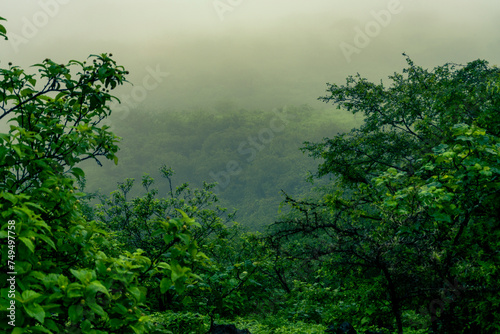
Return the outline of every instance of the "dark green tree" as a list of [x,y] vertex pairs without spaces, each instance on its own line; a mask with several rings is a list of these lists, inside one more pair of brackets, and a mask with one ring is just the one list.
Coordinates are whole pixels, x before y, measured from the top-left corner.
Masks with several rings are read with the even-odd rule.
[[[179,266],[172,257],[154,261],[144,255],[142,250],[125,251],[113,242],[102,224],[84,219],[80,199],[84,194],[78,192],[75,181],[85,175],[75,164],[85,160],[111,159],[117,162],[118,138],[101,123],[111,112],[107,104],[114,98],[109,91],[125,82],[126,70],[115,63],[110,54],[90,56],[89,61],[81,62],[73,60],[66,64],[60,64],[48,59],[33,66],[39,73],[31,74],[17,66],[0,69],[0,118],[10,125],[9,132],[0,134],[0,209],[2,216],[0,235],[2,242],[0,250],[2,266],[9,269],[0,272],[0,279],[6,283],[8,277],[16,283],[1,287],[0,310],[2,320],[13,314],[12,323],[0,322],[2,332],[12,328],[12,333],[66,333],[106,333],[110,332],[131,333],[151,332],[145,305],[147,291],[140,282],[141,277],[168,276],[178,291],[183,287],[176,282],[188,283],[192,275],[189,269]],[[170,238],[184,240],[186,248],[192,250],[194,244],[188,228],[196,222],[184,215],[162,226],[162,233]]]
[[[350,296],[357,308],[351,315],[362,325],[395,325],[398,333],[402,333],[404,327],[417,326],[416,322],[440,332],[456,332],[457,328],[468,328],[472,331],[493,331],[498,321],[499,311],[490,316],[484,309],[497,303],[498,288],[491,282],[497,276],[498,248],[499,172],[498,148],[500,97],[498,88],[500,70],[479,59],[466,65],[446,64],[429,71],[417,66],[407,57],[408,68],[391,76],[392,85],[374,84],[359,76],[347,78],[347,85],[328,84],[327,95],[320,99],[364,116],[364,123],[358,128],[319,143],[307,143],[303,150],[321,160],[316,177],[331,176],[333,184],[320,201],[309,202],[286,197],[285,201],[295,209],[294,216],[273,224],[270,238],[271,242],[283,245],[281,249],[289,257],[319,260],[327,278]],[[414,313],[429,306],[430,316]],[[290,241],[299,236],[296,246]]]

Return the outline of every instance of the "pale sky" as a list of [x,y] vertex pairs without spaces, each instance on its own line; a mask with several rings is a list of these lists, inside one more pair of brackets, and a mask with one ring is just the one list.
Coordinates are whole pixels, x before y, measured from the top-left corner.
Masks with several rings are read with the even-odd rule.
[[[500,1],[496,0],[388,0],[134,0],[1,0],[0,15],[8,20],[5,24],[10,40],[0,44],[0,62],[3,67],[9,61],[25,67],[49,57],[61,63],[71,59],[83,60],[91,53],[112,52],[116,60],[131,72],[129,79],[135,86],[127,85],[115,93],[119,96],[133,95],[128,109],[187,109],[195,107],[213,107],[224,101],[230,101],[243,108],[268,108],[299,104],[322,105],[315,99],[324,93],[326,82],[343,83],[347,75],[358,72],[372,80],[386,79],[393,71],[400,71],[405,64],[402,52],[409,54],[417,65],[432,68],[447,62],[464,63],[479,58],[488,60],[492,65],[500,64]],[[151,71],[159,73],[154,80]]]

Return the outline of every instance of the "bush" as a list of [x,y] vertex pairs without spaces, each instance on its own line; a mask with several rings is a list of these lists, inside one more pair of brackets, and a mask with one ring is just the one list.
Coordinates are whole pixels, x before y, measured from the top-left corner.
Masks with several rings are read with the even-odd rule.
[[154,326],[154,330],[149,333],[156,334],[164,333],[167,334],[204,334],[210,329],[210,318],[201,314],[188,312],[179,313],[173,312],[166,312],[164,313],[154,313],[151,318],[151,320]]
[[[68,64],[58,64],[49,59],[37,65],[40,78],[14,65],[0,71],[0,118],[9,117],[10,131],[0,135],[0,208],[2,215],[0,238],[4,240],[0,250],[2,263],[8,264],[10,275],[4,270],[0,275],[0,280],[5,283],[9,277],[16,283],[1,289],[0,315],[3,319],[15,307],[10,324],[0,323],[1,330],[16,326],[14,333],[30,332],[119,333],[147,333],[151,328],[145,305],[147,289],[143,287],[145,280],[163,276],[161,287],[163,292],[173,286],[180,293],[194,276],[189,268],[180,265],[177,258],[166,256],[161,260],[145,257],[142,250],[124,251],[116,244],[101,224],[85,219],[80,201],[82,193],[78,193],[75,181],[84,177],[84,172],[75,165],[82,160],[93,159],[99,163],[100,156],[117,162],[118,138],[105,126],[98,124],[112,112],[106,104],[114,98],[108,91],[124,83],[127,72],[113,61],[110,54],[91,56],[89,63],[71,60]],[[176,246],[195,261],[204,255],[197,252],[189,228],[198,224],[181,212],[181,217],[162,222],[160,229],[166,239],[183,241]]]

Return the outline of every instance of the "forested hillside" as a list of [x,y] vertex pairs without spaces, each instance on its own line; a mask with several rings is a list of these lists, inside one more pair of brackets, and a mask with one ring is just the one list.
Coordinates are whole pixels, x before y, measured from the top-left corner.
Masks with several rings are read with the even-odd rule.
[[[314,187],[325,184],[319,180],[312,184],[306,181],[307,174],[315,171],[318,163],[299,150],[305,140],[315,141],[348,130],[360,122],[361,118],[341,110],[332,109],[314,110],[307,106],[286,106],[278,109],[262,111],[241,109],[231,103],[221,103],[217,109],[198,110],[177,112],[166,110],[149,111],[138,109],[133,111],[125,118],[110,116],[113,132],[123,138],[118,153],[119,165],[103,162],[103,168],[90,161],[84,165],[87,177],[86,191],[93,192],[100,189],[105,195],[115,189],[117,182],[123,182],[127,177],[140,180],[145,172],[156,178],[160,175],[159,168],[164,164],[176,171],[172,179],[174,186],[188,181],[192,186],[201,187],[204,182],[219,184],[214,190],[225,207],[237,210],[235,218],[242,226],[252,230],[260,230],[278,217],[279,204],[285,199],[281,190],[291,195],[306,195]],[[161,182],[156,184],[162,194],[167,193],[169,186],[167,182]]]
[[[0,135],[1,282],[0,305],[0,331],[8,333],[254,333],[500,333],[499,265],[500,261],[500,70],[484,60],[475,60],[463,65],[447,63],[430,70],[419,67],[405,54],[406,67],[380,83],[372,83],[359,74],[348,77],[344,83],[329,83],[321,100],[340,109],[319,111],[304,107],[290,107],[267,111],[242,111],[234,107],[173,113],[166,110],[132,113],[126,120],[112,120],[113,89],[126,83],[129,72],[106,52],[81,61],[56,62],[48,58],[26,70],[12,63],[0,68],[0,118],[10,129]],[[87,163],[104,164],[105,160],[125,168],[116,170],[108,166],[92,170]],[[317,188],[302,182],[311,167]],[[131,134],[131,139],[117,137],[120,131]],[[345,111],[358,115],[358,119],[348,118]],[[283,200],[281,216],[275,216]],[[0,24],[0,37],[7,32]]]

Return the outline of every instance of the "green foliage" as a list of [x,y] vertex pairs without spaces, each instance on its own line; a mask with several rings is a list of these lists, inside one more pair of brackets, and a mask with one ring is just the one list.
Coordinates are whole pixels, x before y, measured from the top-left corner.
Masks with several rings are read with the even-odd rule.
[[[5,28],[1,23],[0,25],[0,37],[4,37],[5,40],[8,40],[7,33],[6,35],[7,32]],[[4,21],[7,19],[0,17],[0,21]]]
[[[108,128],[98,124],[112,112],[106,104],[114,98],[108,92],[125,81],[126,71],[112,60],[109,54],[90,57],[90,64],[73,60],[66,64],[58,64],[48,59],[37,65],[39,77],[16,66],[0,70],[0,118],[9,118],[10,132],[0,135],[0,174],[3,180],[0,184],[0,207],[3,219],[0,236],[4,241],[1,247],[1,261],[12,263],[11,271],[16,271],[16,326],[26,332],[139,333],[150,332],[146,306],[146,289],[141,282],[144,278],[163,277],[178,291],[182,291],[192,275],[189,268],[183,267],[173,258],[151,259],[145,256],[142,250],[122,251],[101,223],[87,220],[82,214],[80,198],[83,194],[76,191],[75,180],[84,177],[83,171],[74,165],[84,160],[92,159],[98,162],[101,156],[116,162],[117,138]],[[162,233],[182,240],[191,253],[197,253],[188,233],[181,232],[183,226],[196,224],[184,213],[162,225]],[[3,318],[10,303],[7,288],[1,288],[0,310]],[[2,281],[8,279],[5,271],[0,274]],[[13,250],[12,239],[17,241]],[[1,322],[2,330],[8,325]]]
[[271,315],[263,319],[254,319],[250,318],[246,319],[237,318],[234,323],[236,324],[237,328],[246,328],[253,334],[272,334],[276,333],[285,334],[290,334],[294,333],[301,334],[322,334],[325,332],[326,326],[318,324],[305,323],[301,321],[291,322],[285,318]]
[[[230,233],[226,226],[233,214],[226,214],[226,209],[217,205],[218,199],[212,192],[213,184],[205,184],[203,189],[191,189],[187,183],[173,189],[172,184],[173,170],[163,165],[160,170],[169,183],[167,196],[158,199],[158,190],[152,187],[155,180],[145,174],[142,181],[144,194],[129,199],[134,183],[134,179],[128,179],[119,185],[117,191],[112,192],[110,197],[100,196],[101,203],[89,214],[107,226],[108,230],[113,233],[116,240],[126,249],[140,248],[152,259],[169,259],[178,265],[171,269],[179,269],[175,275],[181,275],[182,280],[164,279],[151,279],[146,283],[152,287],[159,287],[164,295],[149,299],[149,303],[154,309],[165,310],[182,309],[193,300],[192,291],[199,288],[185,280],[190,277],[197,281],[205,276],[194,275],[191,270],[203,273],[212,263],[205,254],[212,255],[214,243],[227,237]],[[175,288],[178,293],[183,292],[187,285],[186,296],[180,298],[171,292],[171,288]],[[204,254],[199,250],[198,243],[203,244]],[[193,217],[188,219],[186,215]],[[227,248],[221,251],[227,252]]]
[[198,310],[228,318],[232,318],[244,314],[253,313],[263,305],[263,301],[269,298],[269,288],[265,276],[261,272],[266,255],[263,251],[261,241],[252,234],[241,234],[236,230],[225,238],[218,238],[207,244],[202,248],[211,259],[211,265],[200,269],[200,275],[204,280],[199,285],[199,289],[193,290],[190,294],[193,300],[199,301]]
[[320,262],[330,284],[343,293],[341,304],[354,305],[354,313],[348,309],[332,313],[332,319],[342,314],[351,315],[363,327],[377,326],[396,327],[398,334],[409,328],[417,329],[421,326],[442,333],[468,328],[472,331],[493,331],[498,321],[486,317],[485,306],[498,302],[498,290],[490,279],[499,275],[494,263],[499,259],[493,250],[498,248],[499,146],[499,122],[494,116],[499,108],[499,91],[493,88],[498,85],[499,70],[479,60],[463,66],[447,64],[430,72],[416,66],[407,58],[409,67],[401,73],[392,75],[393,85],[387,88],[382,84],[376,85],[360,77],[349,77],[345,86],[329,85],[329,96],[322,98],[354,112],[363,112],[366,120],[360,128],[317,144],[307,143],[305,148],[312,156],[325,159],[318,169],[318,176],[330,174],[334,176],[333,184],[320,201],[295,200],[287,196],[285,200],[294,211],[271,227],[269,241],[279,253],[279,261],[286,262],[293,258]]
[[[89,215],[105,225],[124,249],[141,248],[151,259],[166,258],[176,261],[181,267],[189,268],[196,271],[197,276],[186,273],[186,278],[193,277],[191,281],[181,281],[182,296],[175,294],[168,279],[151,279],[144,282],[152,289],[159,288],[166,295],[150,297],[147,304],[153,309],[162,311],[169,310],[177,312],[191,311],[206,314],[214,314],[226,317],[232,317],[255,310],[257,301],[267,298],[268,291],[263,286],[263,275],[259,271],[264,256],[262,242],[252,234],[242,234],[238,225],[227,226],[234,214],[226,214],[227,210],[217,205],[218,199],[212,190],[214,184],[204,184],[203,189],[191,189],[187,183],[173,189],[172,184],[173,169],[163,166],[159,170],[168,182],[166,197],[158,198],[159,189],[153,188],[154,180],[145,174],[142,181],[143,194],[132,198],[134,179],[128,179],[118,186],[119,190],[113,192],[110,197],[100,196],[101,202],[95,210],[89,211]],[[174,225],[175,217],[182,217],[181,212],[185,212],[202,223],[183,222],[184,225]],[[162,228],[168,221],[170,230]],[[200,281],[195,284],[194,280]]]
[[425,70],[417,66],[407,57],[408,68],[404,69],[402,74],[396,73],[389,77],[393,83],[387,88],[382,82],[378,84],[370,83],[359,75],[347,77],[346,85],[328,84],[328,95],[320,98],[323,102],[331,102],[354,113],[362,113],[364,117],[364,124],[348,133],[336,136],[319,143],[307,143],[303,150],[309,152],[311,156],[324,159],[318,169],[318,175],[323,176],[331,173],[349,182],[367,182],[370,178],[391,167],[411,174],[420,167],[418,159],[427,153],[434,147],[449,139],[454,125],[462,123],[470,125],[474,122],[491,134],[498,135],[499,123],[497,117],[493,117],[500,106],[499,91],[492,88],[498,83],[500,71],[497,67],[489,67],[487,61],[477,60],[465,65],[447,64],[437,67],[433,71]]
[[328,323],[324,317],[331,307],[338,300],[335,300],[335,292],[331,293],[331,288],[322,286],[322,284],[318,283],[312,284],[298,281],[294,281],[294,286],[291,294],[287,300],[287,306],[284,310],[289,321],[294,322],[300,321],[308,323]]
[[[127,179],[118,185],[118,190],[112,192],[110,197],[100,195],[100,203],[91,215],[106,224],[111,230],[116,232],[117,240],[132,249],[140,248],[146,251],[150,256],[155,257],[157,252],[162,248],[165,242],[169,243],[174,240],[173,232],[188,230],[197,242],[202,242],[213,234],[222,233],[226,224],[232,219],[234,213],[226,214],[227,210],[217,205],[218,199],[211,189],[216,185],[205,183],[201,189],[191,189],[187,183],[172,189],[172,176],[175,171],[163,165],[160,169],[161,174],[168,182],[166,193],[164,197],[158,198],[159,190],[153,187],[155,180],[145,173],[141,182],[145,195],[129,198],[133,190],[134,179]],[[169,226],[172,231],[168,237],[158,232],[159,227],[163,225],[173,217],[183,218],[181,211],[201,223],[188,222],[186,226]],[[180,232],[178,236],[181,240],[187,238]]]
[[179,313],[169,312],[162,313],[153,313],[151,320],[154,324],[154,329],[150,332],[153,334],[204,334],[207,332],[210,326],[210,317],[199,314],[188,312]]

